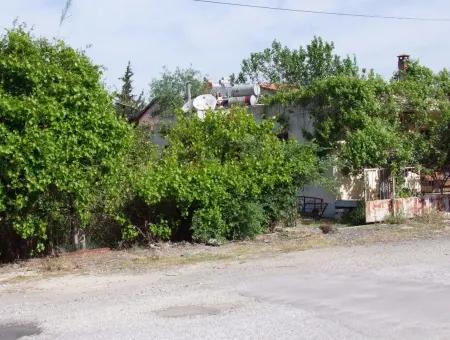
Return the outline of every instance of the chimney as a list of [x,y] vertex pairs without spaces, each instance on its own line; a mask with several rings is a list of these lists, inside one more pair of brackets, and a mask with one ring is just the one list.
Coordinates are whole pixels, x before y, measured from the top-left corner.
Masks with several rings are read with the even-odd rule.
[[186,94],[187,100],[188,102],[192,102],[191,87],[191,83],[187,82],[189,83],[186,83]]
[[398,55],[398,71],[401,72],[406,72],[407,68],[408,68],[409,60],[410,56],[406,54],[400,54],[402,55]]

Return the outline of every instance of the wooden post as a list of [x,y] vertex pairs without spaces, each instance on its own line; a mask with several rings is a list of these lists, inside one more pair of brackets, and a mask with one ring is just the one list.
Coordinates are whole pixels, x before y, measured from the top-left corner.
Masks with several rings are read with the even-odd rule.
[[396,216],[396,205],[395,198],[396,194],[395,183],[395,176],[393,176],[392,179],[392,184],[393,186],[392,191],[392,195],[393,211],[393,216]]

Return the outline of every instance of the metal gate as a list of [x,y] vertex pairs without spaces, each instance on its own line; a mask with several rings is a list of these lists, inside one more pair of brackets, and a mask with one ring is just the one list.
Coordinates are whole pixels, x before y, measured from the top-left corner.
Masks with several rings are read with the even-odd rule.
[[386,199],[391,199],[393,195],[393,180],[391,177],[389,172],[385,169],[378,169],[364,169],[364,180],[365,200],[368,201]]

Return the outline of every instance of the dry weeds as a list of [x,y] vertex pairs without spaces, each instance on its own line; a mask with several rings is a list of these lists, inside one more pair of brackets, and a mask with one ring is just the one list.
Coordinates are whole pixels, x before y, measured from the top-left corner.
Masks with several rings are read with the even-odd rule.
[[74,274],[104,273],[120,271],[138,271],[162,268],[172,266],[193,264],[201,262],[239,260],[255,257],[268,256],[281,253],[336,246],[370,245],[379,242],[391,242],[442,237],[450,237],[450,219],[439,213],[434,213],[396,225],[388,224],[377,224],[354,227],[348,227],[336,225],[332,226],[327,222],[333,232],[325,234],[321,230],[324,223],[320,224],[310,220],[299,220],[296,226],[292,228],[277,228],[276,232],[259,236],[254,240],[229,243],[218,247],[186,243],[173,244],[169,243],[154,245],[150,248],[135,248],[127,250],[115,251],[107,249],[96,249],[79,252],[68,253],[58,257],[50,257],[19,262],[14,264],[0,266],[0,285],[17,283],[28,280],[34,280],[51,276]]

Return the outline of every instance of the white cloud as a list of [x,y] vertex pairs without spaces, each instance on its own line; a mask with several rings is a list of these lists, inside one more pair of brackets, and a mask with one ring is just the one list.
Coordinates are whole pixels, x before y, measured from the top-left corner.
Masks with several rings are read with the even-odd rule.
[[[395,55],[406,51],[436,70],[450,65],[450,47],[448,35],[450,23],[430,23],[322,16],[310,14],[291,13],[203,4],[187,0],[73,0],[73,7],[60,32],[61,36],[73,46],[79,48],[92,44],[88,52],[95,62],[106,66],[105,81],[110,85],[118,84],[117,78],[123,73],[126,63],[131,60],[135,73],[135,86],[146,90],[150,79],[159,75],[163,65],[173,68],[177,66],[186,67],[190,64],[213,77],[225,76],[239,69],[240,61],[250,53],[268,47],[274,38],[294,48],[306,43],[316,34],[328,40],[333,40],[339,53],[356,55],[361,65],[372,68],[388,77],[393,72],[396,64]],[[386,15],[431,16],[444,16],[450,12],[450,2],[441,0],[399,2],[367,0],[322,0],[318,1],[270,0],[240,0],[245,3],[255,3],[276,6],[322,10],[346,11]],[[16,17],[34,26],[37,34],[52,37],[58,32],[58,23],[64,0],[0,0],[0,26],[8,28]]]

